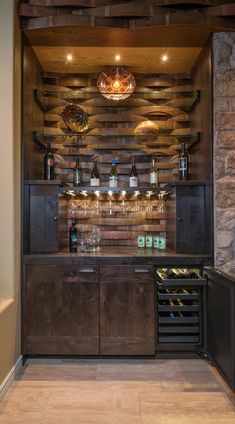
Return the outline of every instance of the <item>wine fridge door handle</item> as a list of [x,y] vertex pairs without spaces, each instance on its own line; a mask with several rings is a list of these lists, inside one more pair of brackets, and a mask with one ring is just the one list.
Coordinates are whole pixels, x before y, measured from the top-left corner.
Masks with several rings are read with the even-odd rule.
[[137,273],[148,273],[151,272],[147,269],[135,269],[134,272]]
[[92,268],[83,268],[85,269],[80,269],[79,272],[82,273],[95,273],[96,271],[96,269]]

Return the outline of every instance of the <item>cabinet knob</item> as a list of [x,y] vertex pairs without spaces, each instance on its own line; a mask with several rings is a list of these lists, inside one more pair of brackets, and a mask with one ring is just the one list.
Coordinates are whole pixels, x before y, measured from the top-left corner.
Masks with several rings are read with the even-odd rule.
[[57,221],[58,219],[57,215],[56,217],[55,215],[53,218],[54,221]]
[[177,222],[182,222],[182,218],[181,217],[177,217]]

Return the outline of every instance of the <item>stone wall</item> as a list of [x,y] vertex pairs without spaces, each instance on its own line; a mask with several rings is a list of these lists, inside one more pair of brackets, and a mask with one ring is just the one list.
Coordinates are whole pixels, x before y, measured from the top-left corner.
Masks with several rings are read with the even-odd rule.
[[235,275],[235,33],[218,33],[213,35],[213,65],[214,77],[213,81],[214,101],[214,195],[215,219],[215,266],[219,269],[232,275]]

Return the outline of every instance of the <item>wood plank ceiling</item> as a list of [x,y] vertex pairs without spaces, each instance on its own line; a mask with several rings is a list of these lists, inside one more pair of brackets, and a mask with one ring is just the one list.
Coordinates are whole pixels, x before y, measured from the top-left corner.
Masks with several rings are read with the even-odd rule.
[[210,27],[215,30],[235,30],[235,1],[211,0],[193,0],[189,1],[183,0],[21,0],[19,3],[18,13],[21,18],[21,28],[25,29],[48,28],[70,26],[89,27],[101,27],[124,28],[133,30],[143,28],[188,24],[193,25],[202,25]]

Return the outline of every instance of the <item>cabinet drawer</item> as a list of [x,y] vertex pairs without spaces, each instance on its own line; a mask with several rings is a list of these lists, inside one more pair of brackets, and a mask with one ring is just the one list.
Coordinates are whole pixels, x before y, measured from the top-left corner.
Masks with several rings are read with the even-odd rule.
[[113,266],[100,266],[100,274],[102,283],[115,283],[113,282],[122,283],[128,283],[132,281],[135,282],[140,281],[144,282],[148,281],[153,281],[153,266],[140,266],[117,265]]
[[27,265],[27,280],[29,283],[38,282],[44,282],[42,283],[53,282],[75,283],[92,282],[98,282],[99,278],[99,268],[95,266],[71,266],[45,265]]

